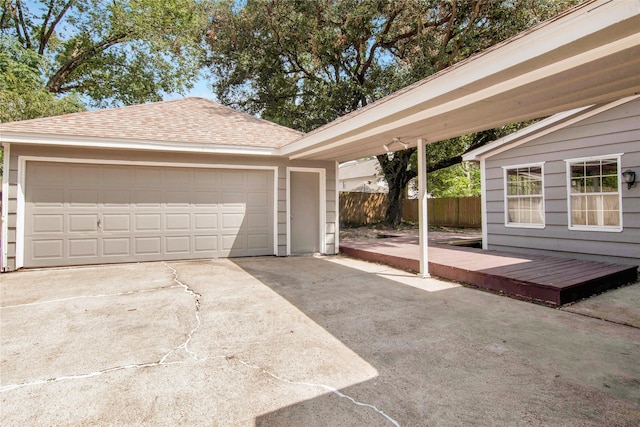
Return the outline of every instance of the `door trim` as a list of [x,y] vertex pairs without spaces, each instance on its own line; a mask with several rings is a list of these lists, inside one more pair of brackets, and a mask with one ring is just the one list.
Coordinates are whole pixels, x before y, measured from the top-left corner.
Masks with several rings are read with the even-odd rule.
[[291,211],[291,172],[318,173],[319,185],[319,236],[320,252],[325,255],[326,251],[326,173],[326,169],[320,168],[294,167],[286,167],[286,228],[287,234],[286,253],[287,257],[291,255],[291,223],[290,219]]
[[278,167],[274,166],[219,164],[210,164],[175,162],[135,161],[100,159],[72,158],[36,156],[18,156],[17,210],[16,215],[16,237],[15,270],[24,267],[25,245],[25,225],[26,203],[25,199],[26,183],[26,170],[28,161],[50,162],[57,163],[99,164],[133,166],[147,166],[183,168],[214,169],[264,170],[269,170],[273,171],[273,239],[273,254],[277,256],[277,241],[278,193],[277,189],[278,177]]

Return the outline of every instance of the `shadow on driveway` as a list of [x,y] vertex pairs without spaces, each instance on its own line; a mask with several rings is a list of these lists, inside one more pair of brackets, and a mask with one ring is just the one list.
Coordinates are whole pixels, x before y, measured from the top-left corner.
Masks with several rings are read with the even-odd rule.
[[[332,258],[247,258],[233,260],[236,264],[283,297],[376,369],[379,377],[339,390],[345,395],[373,406],[388,415],[370,419],[366,423],[412,425],[638,425],[640,413],[640,330],[460,287],[430,292],[400,283],[378,272],[395,273],[397,280],[415,283],[416,277],[382,267],[336,256]],[[326,394],[259,416],[255,425],[356,425],[363,421],[344,417],[351,402],[334,394]]]

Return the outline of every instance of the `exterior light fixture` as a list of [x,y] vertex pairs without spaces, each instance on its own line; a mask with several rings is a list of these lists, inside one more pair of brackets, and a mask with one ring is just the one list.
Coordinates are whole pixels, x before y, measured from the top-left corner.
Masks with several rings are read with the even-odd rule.
[[622,177],[625,183],[627,183],[627,188],[630,189],[635,186],[636,180],[636,174],[634,171],[630,170],[625,170],[627,171],[622,172]]
[[384,144],[383,147],[388,154],[391,151],[389,147],[393,144],[396,143],[400,144],[405,150],[410,146],[408,144],[403,142],[398,138],[393,138],[390,144]]

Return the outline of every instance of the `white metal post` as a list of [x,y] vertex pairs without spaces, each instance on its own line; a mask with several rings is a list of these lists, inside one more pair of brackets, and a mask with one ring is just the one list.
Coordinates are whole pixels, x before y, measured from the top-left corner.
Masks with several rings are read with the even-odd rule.
[[419,206],[419,234],[420,256],[420,271],[419,275],[424,278],[430,278],[428,262],[428,222],[427,199],[427,184],[426,155],[426,146],[422,138],[417,140],[418,170]]

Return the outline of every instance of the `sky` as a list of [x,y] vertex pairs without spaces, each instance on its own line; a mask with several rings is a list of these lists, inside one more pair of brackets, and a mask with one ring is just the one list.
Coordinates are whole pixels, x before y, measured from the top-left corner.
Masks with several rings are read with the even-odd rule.
[[212,90],[209,86],[209,83],[212,77],[201,76],[195,83],[193,88],[184,94],[181,94],[176,92],[163,95],[163,101],[171,100],[180,99],[187,97],[199,97],[211,100],[214,100],[214,95]]

